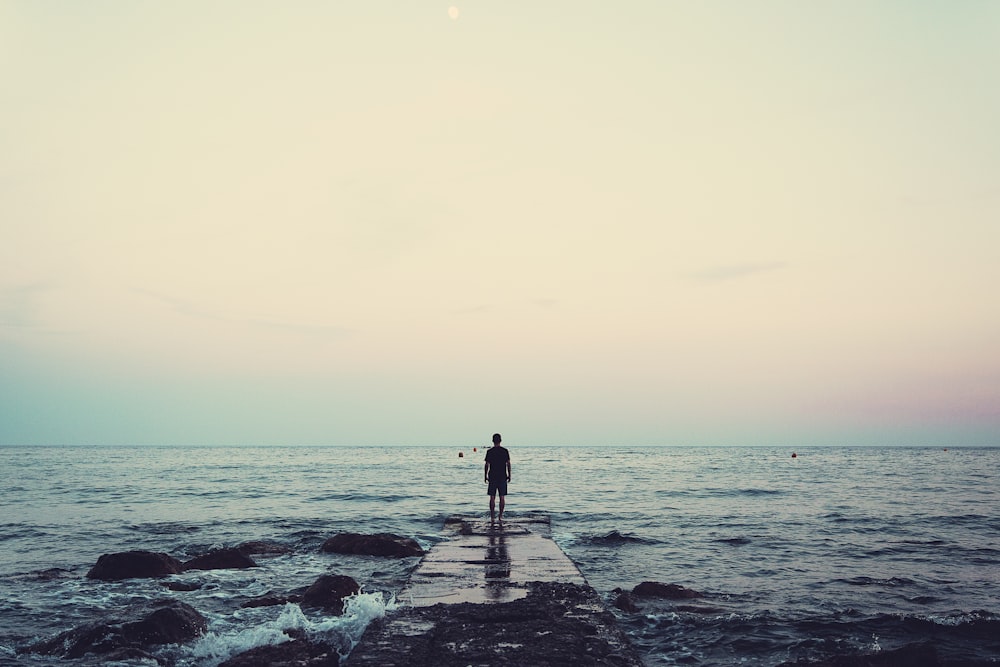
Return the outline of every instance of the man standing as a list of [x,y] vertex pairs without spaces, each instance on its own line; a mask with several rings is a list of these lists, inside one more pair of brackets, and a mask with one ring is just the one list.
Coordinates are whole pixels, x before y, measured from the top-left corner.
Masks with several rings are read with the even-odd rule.
[[507,486],[511,478],[511,464],[509,451],[501,446],[501,435],[498,433],[493,435],[493,445],[486,453],[484,469],[484,480],[488,485],[489,503],[491,519],[491,524],[495,519],[495,497],[498,492],[500,497],[499,512],[499,519],[502,523],[505,504],[505,497],[507,493]]

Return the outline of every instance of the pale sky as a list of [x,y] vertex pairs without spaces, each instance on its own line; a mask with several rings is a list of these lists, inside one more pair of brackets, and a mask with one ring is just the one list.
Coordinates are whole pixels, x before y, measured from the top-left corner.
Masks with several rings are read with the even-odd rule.
[[171,2],[0,0],[0,444],[484,444],[498,430],[511,446],[553,444],[1000,445],[1000,3],[991,0],[639,1]]

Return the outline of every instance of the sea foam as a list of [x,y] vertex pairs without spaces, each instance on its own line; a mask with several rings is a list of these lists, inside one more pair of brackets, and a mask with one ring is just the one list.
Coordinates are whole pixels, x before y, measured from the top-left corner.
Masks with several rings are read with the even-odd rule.
[[380,592],[356,594],[345,599],[343,615],[312,617],[306,614],[298,604],[287,602],[276,617],[250,626],[229,627],[222,621],[212,623],[209,631],[185,650],[185,654],[178,659],[178,664],[212,667],[235,655],[260,646],[281,644],[291,640],[290,634],[300,634],[335,645],[342,657],[346,657],[358,642],[370,622],[381,617],[398,606],[394,597]]

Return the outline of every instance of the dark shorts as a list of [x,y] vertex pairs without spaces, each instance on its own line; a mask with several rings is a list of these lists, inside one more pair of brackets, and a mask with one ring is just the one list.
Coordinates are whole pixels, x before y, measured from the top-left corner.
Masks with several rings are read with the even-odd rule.
[[488,487],[488,495],[493,496],[498,493],[502,497],[507,496],[507,484],[506,480],[494,481],[490,479]]

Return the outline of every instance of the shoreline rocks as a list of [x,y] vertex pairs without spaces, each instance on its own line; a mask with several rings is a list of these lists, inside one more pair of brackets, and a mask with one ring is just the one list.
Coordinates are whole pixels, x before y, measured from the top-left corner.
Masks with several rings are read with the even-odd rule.
[[265,665],[269,667],[340,667],[340,658],[337,649],[330,645],[305,639],[292,639],[281,644],[260,646],[236,655],[221,663],[218,667],[260,667]]
[[86,578],[107,581],[117,581],[134,578],[158,578],[194,570],[235,569],[258,567],[257,563],[238,548],[230,548],[216,550],[196,557],[184,563],[168,554],[139,550],[100,555],[96,564],[86,573]]
[[[122,608],[18,651],[71,659],[89,656],[102,662],[120,660],[149,660],[161,663],[156,646],[189,642],[207,632],[208,620],[189,604],[173,599],[163,599]],[[183,561],[166,553],[141,550],[102,554],[84,576],[89,579],[117,583],[129,579],[156,579],[196,571],[260,567],[251,554],[278,555],[294,552],[282,545],[261,541],[250,541],[231,548],[217,549]],[[349,647],[338,647],[288,631],[289,641],[274,645],[261,646],[231,657],[223,663],[227,667],[262,665],[306,667],[339,667],[341,654]],[[242,608],[296,603],[329,615],[343,615],[346,598],[361,592],[361,586],[352,577],[336,574],[322,574],[307,588],[284,593],[272,591],[242,603]],[[388,533],[370,534],[340,533],[326,540],[319,550],[326,553],[394,558],[422,556],[425,552],[414,539]],[[164,588],[180,593],[201,589],[205,584],[197,580],[171,579],[160,583]]]
[[370,625],[359,643],[343,663],[350,667],[384,667],[388,665],[415,667],[465,667],[469,665],[573,665],[577,667],[641,667],[642,662],[594,589],[587,585],[553,582],[530,583],[527,597],[503,603],[440,603],[425,607],[406,607]]

